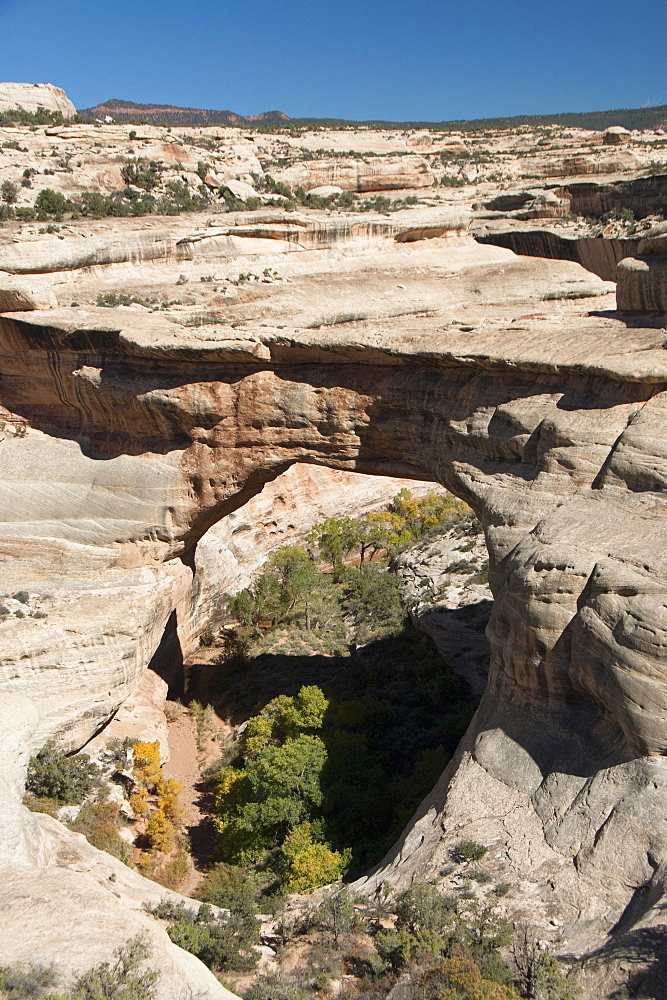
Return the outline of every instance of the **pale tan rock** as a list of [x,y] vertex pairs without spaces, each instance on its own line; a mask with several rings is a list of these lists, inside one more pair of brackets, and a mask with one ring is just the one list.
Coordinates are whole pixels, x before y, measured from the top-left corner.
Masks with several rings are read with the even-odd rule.
[[[464,236],[468,212],[462,207],[365,218],[303,213],[224,220],[230,225],[206,228],[181,219],[159,232],[152,220],[87,223],[64,240],[10,246],[5,233],[2,260],[52,276],[62,307],[0,316],[1,400],[8,419],[28,431],[0,442],[3,591],[30,594],[23,619],[10,612],[0,621],[0,691],[36,703],[40,717],[31,719],[25,701],[12,701],[21,725],[6,723],[8,863],[21,858],[31,907],[36,891],[31,865],[45,867],[45,914],[68,889],[56,859],[63,836],[50,821],[31,821],[19,806],[15,759],[53,735],[66,747],[80,746],[131,695],[147,666],[175,665],[174,649],[190,650],[219,589],[243,579],[243,534],[267,547],[299,532],[269,516],[280,492],[241,536],[232,516],[295,463],[442,482],[469,502],[484,524],[495,604],[487,633],[491,654],[489,687],[460,752],[367,887],[437,876],[457,839],[480,839],[500,855],[497,871],[513,883],[513,913],[525,909],[538,926],[553,917],[566,927],[565,949],[576,955],[597,947],[648,883],[651,901],[661,905],[660,873],[667,862],[662,758],[667,744],[664,605],[667,592],[664,415],[667,363],[660,323],[626,322],[616,315],[610,287],[572,262],[520,257]],[[182,298],[166,310],[97,308],[100,290]],[[215,524],[221,525],[208,580],[197,578]],[[140,883],[124,884],[118,907],[128,907],[146,891]],[[99,936],[106,906],[101,904],[90,933]],[[88,883],[76,882],[71,898],[79,901]],[[87,258],[75,246],[95,239]]]
[[423,158],[413,155],[399,157],[381,157],[364,160],[317,160],[307,161],[275,171],[275,178],[295,187],[302,186],[308,191],[326,185],[334,185],[344,190],[364,192],[423,188],[431,186],[434,182],[432,173],[427,162]]
[[652,255],[622,259],[616,268],[618,309],[623,312],[636,315],[667,315],[667,256]]
[[0,111],[23,107],[26,111],[35,112],[40,106],[46,110],[59,112],[66,118],[76,116],[76,108],[62,89],[49,83],[44,84],[18,83],[2,82],[0,86]]
[[57,306],[57,297],[51,288],[33,279],[20,278],[5,272],[0,271],[0,311],[17,311],[52,308]]

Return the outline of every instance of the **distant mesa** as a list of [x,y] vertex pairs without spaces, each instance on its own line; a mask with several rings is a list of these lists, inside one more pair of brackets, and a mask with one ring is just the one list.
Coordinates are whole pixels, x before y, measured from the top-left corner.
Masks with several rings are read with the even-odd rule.
[[[315,128],[341,128],[358,127],[388,129],[418,129],[466,132],[477,130],[493,130],[514,129],[522,125],[533,127],[575,127],[602,132],[612,127],[630,129],[666,128],[667,124],[667,105],[647,108],[521,116],[464,120],[426,121],[357,120],[324,118],[293,118],[278,110],[270,111],[250,116],[243,116],[231,110],[200,109],[163,104],[144,104],[116,99],[110,99],[92,107],[77,112],[83,119],[121,123],[144,123],[187,126],[264,124],[278,126],[289,123],[290,127]],[[609,143],[623,141],[614,137]]]
[[116,99],[110,99],[93,107],[78,110],[80,117],[104,121],[110,117],[115,122],[134,122],[141,121],[153,123],[185,126],[242,124],[246,123],[263,122],[270,124],[282,123],[290,120],[289,116],[278,110],[265,112],[251,116],[242,116],[230,110],[218,110],[181,107],[164,104],[143,104]]

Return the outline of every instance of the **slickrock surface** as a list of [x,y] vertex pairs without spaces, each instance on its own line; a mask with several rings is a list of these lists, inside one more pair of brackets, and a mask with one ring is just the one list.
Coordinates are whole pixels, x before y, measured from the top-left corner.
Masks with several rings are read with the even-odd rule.
[[[429,200],[393,213],[271,208],[210,216],[76,219],[40,234],[38,224],[12,222],[0,231],[0,292],[13,307],[0,316],[0,558],[2,565],[0,692],[6,702],[0,800],[8,821],[0,905],[17,920],[13,901],[21,892],[44,921],[64,893],[94,938],[105,920],[118,929],[148,918],[136,911],[151,884],[130,873],[117,895],[91,880],[106,861],[57,824],[28,814],[18,803],[27,754],[53,736],[69,749],[83,745],[133,692],[149,664],[167,673],[193,644],[204,619],[256,564],[241,535],[266,545],[270,511],[291,475],[313,509],[322,510],[310,466],[441,483],[471,504],[484,529],[494,604],[486,635],[490,651],[488,688],[460,750],[393,850],[363,887],[405,886],[414,878],[438,879],[453,843],[468,838],[487,844],[496,872],[513,885],[507,912],[536,925],[562,954],[585,957],[588,997],[608,996],[634,952],[633,938],[660,921],[667,856],[666,507],[665,391],[667,387],[664,317],[626,316],[616,311],[616,286],[572,261],[517,255],[466,235],[474,199],[500,192],[489,165],[468,158],[464,187],[429,186]],[[204,149],[154,128],[72,126],[11,134],[39,167],[54,143],[82,167],[47,176],[64,192],[117,189],[128,143],[142,156],[164,158],[190,183]],[[551,150],[525,135],[500,136],[488,155],[513,175],[602,177],[608,169],[656,155],[649,143],[611,149],[591,134],[569,130]],[[319,149],[327,138],[256,136],[222,129],[208,164],[212,191],[227,178],[253,186],[258,175],[316,162],[288,150]],[[374,149],[423,159],[438,180],[445,139],[337,134],[360,162]],[[154,931],[155,947],[186,984],[217,994],[197,964]],[[0,178],[21,176],[26,152],[4,148]],[[67,962],[63,927],[56,927],[42,956]],[[646,310],[654,293],[628,283],[626,294]],[[247,523],[240,511],[255,496],[257,527]],[[591,956],[600,947],[614,956],[607,969]],[[21,189],[21,204],[32,204],[35,186]],[[650,260],[639,243],[636,261]]]
[[64,90],[49,83],[41,84],[2,82],[0,86],[0,111],[19,108],[34,112],[39,108],[60,113],[65,117],[71,117],[77,114],[75,107],[66,94]]

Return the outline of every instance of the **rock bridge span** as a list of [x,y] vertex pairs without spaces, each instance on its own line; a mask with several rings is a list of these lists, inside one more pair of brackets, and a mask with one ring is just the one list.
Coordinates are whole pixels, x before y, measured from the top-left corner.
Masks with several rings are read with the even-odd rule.
[[496,604],[490,628],[494,693],[513,704],[542,705],[579,699],[617,729],[602,740],[611,753],[663,753],[667,736],[661,657],[663,491],[666,471],[660,440],[665,398],[660,373],[630,370],[650,352],[646,348],[593,362],[553,365],[492,354],[490,342],[463,355],[450,340],[447,351],[407,338],[383,351],[352,342],[299,343],[282,337],[217,345],[217,350],[181,352],[167,344],[142,344],[125,331],[68,329],[18,317],[4,319],[5,349],[2,390],[3,406],[33,430],[4,443],[4,452],[18,461],[5,480],[5,546],[28,536],[53,538],[57,524],[62,542],[113,552],[116,564],[182,565],[205,530],[296,461],[368,473],[438,481],[471,504],[485,527]]
[[[234,330],[204,341],[144,317],[54,310],[46,314],[2,316],[2,403],[11,432],[3,442],[3,521],[0,549],[7,589],[43,593],[48,622],[30,617],[5,623],[1,690],[35,700],[41,716],[25,743],[37,747],[51,734],[79,746],[130,692],[149,661],[175,609],[186,646],[196,581],[193,553],[204,532],[295,462],[441,482],[473,507],[485,527],[495,604],[488,632],[492,653],[488,688],[460,751],[368,886],[436,876],[453,841],[468,836],[492,844],[510,871],[531,883],[524,903],[537,920],[556,912],[576,953],[597,944],[639,897],[659,901],[666,866],[667,610],[664,411],[667,374],[659,325],[630,325],[613,314],[534,314],[472,330],[456,326],[376,331],[366,324],[320,331]],[[649,920],[653,903],[639,914]]]

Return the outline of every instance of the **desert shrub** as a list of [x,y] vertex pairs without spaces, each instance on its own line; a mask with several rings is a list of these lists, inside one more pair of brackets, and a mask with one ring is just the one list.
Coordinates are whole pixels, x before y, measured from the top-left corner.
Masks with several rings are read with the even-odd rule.
[[331,934],[335,945],[338,945],[340,937],[350,932],[356,924],[356,915],[351,895],[346,887],[337,892],[327,894],[318,907],[314,917],[314,922],[321,928]]
[[448,187],[464,187],[468,182],[466,178],[462,176],[449,173],[446,173],[441,176],[440,185]]
[[160,865],[154,866],[147,869],[146,874],[152,880],[171,890],[178,891],[191,873],[191,863],[190,856],[185,848],[180,848],[174,856]]
[[206,199],[202,197],[197,198],[193,196],[187,184],[181,180],[173,180],[167,182],[165,186],[166,195],[165,206],[173,206],[176,212],[168,211],[164,214],[177,214],[181,211],[196,211],[206,206]]
[[211,705],[203,706],[198,700],[193,700],[188,707],[196,726],[196,739],[197,749],[202,753],[205,749],[208,738],[215,732],[215,713]]
[[476,842],[468,840],[462,840],[453,848],[452,855],[456,860],[470,862],[478,861],[488,853],[488,848]]
[[16,184],[9,180],[5,180],[0,187],[0,196],[5,204],[11,204],[16,201],[18,194],[18,189]]
[[65,213],[71,209],[72,203],[61,193],[48,188],[44,188],[39,192],[35,201],[35,206],[36,218],[40,221],[46,221],[49,219],[54,219],[60,221]]
[[351,191],[344,191],[337,198],[337,206],[344,209],[348,209],[353,207],[356,201],[355,194]]
[[199,898],[205,902],[226,909],[254,914],[258,912],[256,885],[244,869],[223,862],[215,865],[207,875],[205,880],[199,891]]
[[471,574],[475,574],[477,570],[476,566],[468,560],[461,559],[453,562],[448,565],[445,570],[446,573],[462,574],[464,575]]
[[456,955],[444,959],[424,973],[420,980],[425,995],[434,1000],[518,1000],[519,995],[513,987],[502,985],[484,978],[479,967],[471,957],[460,955]]
[[117,805],[109,801],[85,802],[74,821],[70,825],[71,829],[83,834],[93,846],[127,862],[128,856],[127,843],[119,836],[120,822],[120,817]]
[[114,737],[109,740],[104,749],[103,756],[104,760],[120,769],[124,769],[128,766],[130,758],[130,752],[139,740],[130,736],[122,738]]
[[49,740],[36,756],[30,758],[26,783],[26,790],[34,795],[54,800],[60,804],[77,804],[82,802],[95,786],[99,778],[99,770],[86,754],[80,754],[70,757],[57,750],[54,742]]
[[158,916],[164,915],[171,921],[167,932],[174,943],[195,955],[214,971],[247,971],[255,967],[259,957],[253,946],[259,942],[259,923],[254,914],[243,910],[230,911],[229,917],[216,919],[208,905],[203,904],[195,915],[183,907],[171,907],[169,914],[159,908],[154,913]]
[[453,900],[442,896],[431,884],[416,884],[398,896],[395,907],[396,917],[396,930],[379,930],[374,940],[379,954],[394,970],[402,969],[418,956],[428,955],[434,958],[447,954],[452,943],[456,921]]
[[417,883],[399,895],[395,903],[396,922],[397,928],[404,928],[412,934],[416,934],[422,931],[430,931],[441,932],[446,927],[451,925],[454,903],[451,898],[442,896],[433,885],[425,883]]
[[313,995],[307,988],[304,975],[292,974],[280,972],[263,975],[256,979],[246,996],[246,1000],[307,1000]]
[[283,182],[277,181],[267,173],[265,176],[265,182],[266,190],[272,193],[277,194],[283,197],[288,201],[292,201],[293,193],[290,187]]
[[138,935],[114,952],[115,961],[99,964],[79,977],[71,994],[66,996],[62,1000],[151,1000],[156,994],[156,984],[159,978],[159,972],[152,970],[140,970],[151,950],[144,936]]
[[54,974],[52,969],[37,965],[35,965],[28,969],[21,970],[8,967],[0,967],[0,989],[8,1000],[35,1000],[43,995],[45,989],[54,983]]
[[0,990],[8,1000],[75,1000],[154,1000],[159,972],[141,968],[150,953],[147,940],[140,934],[115,951],[113,961],[99,964],[80,975],[71,991],[56,994],[49,990],[55,978],[52,970],[36,965],[28,970],[18,970],[0,966]]
[[121,174],[126,184],[135,186],[147,191],[153,190],[159,183],[161,179],[161,165],[154,161],[149,162],[143,158],[130,158],[125,163],[121,169]]
[[486,978],[506,985],[512,982],[512,977],[500,954],[500,949],[505,948],[512,940],[512,928],[508,921],[498,915],[493,905],[482,905],[474,903],[457,916],[453,939],[461,950],[474,958]]

